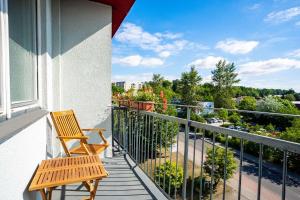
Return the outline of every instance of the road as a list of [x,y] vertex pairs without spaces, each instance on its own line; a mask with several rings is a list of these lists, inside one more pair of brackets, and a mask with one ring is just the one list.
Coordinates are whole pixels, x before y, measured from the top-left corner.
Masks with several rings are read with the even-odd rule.
[[[263,166],[263,175],[261,181],[262,181],[261,196],[261,200],[280,200],[281,198],[282,184],[281,186],[282,179],[282,175],[281,170],[269,163]],[[258,165],[257,158],[253,156],[244,153],[243,165],[242,174],[242,199],[247,199],[251,200],[253,199],[257,199]],[[300,200],[300,181],[291,177],[289,177],[287,181],[286,192],[286,200]],[[196,164],[200,166],[201,162],[202,140],[197,138],[196,143],[195,160]],[[238,175],[239,169],[238,169],[234,176],[226,183],[235,190],[235,196],[237,196],[238,189],[239,173]],[[183,156],[184,150],[184,133],[180,133],[179,137],[178,150]],[[188,156],[191,161],[193,160],[194,140],[189,138],[189,151]],[[208,140],[205,144],[205,149],[211,145]],[[236,159],[239,164],[239,158],[237,154]]]

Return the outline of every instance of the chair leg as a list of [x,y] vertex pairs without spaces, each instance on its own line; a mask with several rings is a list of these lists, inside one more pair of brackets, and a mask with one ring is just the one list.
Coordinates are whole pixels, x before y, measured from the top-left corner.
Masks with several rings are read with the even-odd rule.
[[99,179],[95,180],[95,184],[94,182],[93,190],[90,192],[90,200],[94,200],[96,195],[97,190],[99,182]]
[[42,190],[39,190],[41,194],[42,198],[42,200],[48,200],[47,197],[46,193],[44,189],[40,189]]
[[53,188],[49,188],[48,191],[48,199],[51,200],[52,198],[52,194]]

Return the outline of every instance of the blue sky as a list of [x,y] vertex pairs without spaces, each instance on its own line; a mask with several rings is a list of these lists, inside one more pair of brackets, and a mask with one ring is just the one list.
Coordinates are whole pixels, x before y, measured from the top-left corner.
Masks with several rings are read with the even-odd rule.
[[159,73],[169,80],[180,78],[182,71],[188,71],[191,66],[195,66],[206,83],[211,81],[211,72],[214,68],[217,61],[223,59],[236,64],[241,81],[240,85],[264,88],[280,88],[287,89],[292,88],[300,92],[300,0],[267,0],[263,1],[233,0],[137,0],[134,6],[113,39],[113,62],[112,77],[113,81],[125,80],[131,82],[147,81],[151,79],[153,73]]

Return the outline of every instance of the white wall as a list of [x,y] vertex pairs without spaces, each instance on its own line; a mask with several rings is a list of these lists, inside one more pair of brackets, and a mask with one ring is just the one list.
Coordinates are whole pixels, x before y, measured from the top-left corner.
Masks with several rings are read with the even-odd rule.
[[[54,103],[53,108],[57,110],[72,109],[75,111],[82,128],[102,127],[108,130],[104,133],[111,143],[111,109],[109,106],[111,102],[111,33],[112,11],[112,7],[87,0],[61,0],[60,3],[56,0],[56,3],[52,4],[52,15],[53,27],[52,25],[53,50],[52,54],[53,60],[53,101]],[[91,142],[101,142],[97,134],[91,134]],[[105,156],[111,156],[111,148],[105,152]]]
[[[45,19],[46,11],[45,7],[41,10],[42,14],[41,25],[43,29],[41,33],[42,39],[40,62],[41,66],[39,79],[40,105],[45,108],[52,110],[74,109],[77,115],[82,128],[105,127],[107,130],[105,134],[109,140],[111,145],[111,111],[109,106],[111,102],[111,28],[112,12],[111,7],[87,0],[51,0],[52,8]],[[27,186],[37,166],[42,160],[47,158],[47,151],[55,156],[59,155],[60,147],[59,142],[56,138],[55,134],[51,134],[51,120],[47,120],[47,117],[44,117],[16,134],[6,141],[0,144],[0,199],[10,200],[29,199],[36,199],[36,192],[27,192]],[[101,142],[97,134],[93,134],[91,141]],[[47,139],[49,144],[53,143],[53,148],[46,149]],[[111,156],[111,149],[106,151],[105,156]],[[46,0],[41,0],[41,4],[44,5]],[[49,43],[49,37],[53,40]]]
[[36,193],[34,192],[28,192],[27,186],[30,182],[31,178],[39,163],[46,158],[46,117],[44,117],[22,131],[21,131],[0,145],[0,199],[11,200],[31,199],[35,199]]

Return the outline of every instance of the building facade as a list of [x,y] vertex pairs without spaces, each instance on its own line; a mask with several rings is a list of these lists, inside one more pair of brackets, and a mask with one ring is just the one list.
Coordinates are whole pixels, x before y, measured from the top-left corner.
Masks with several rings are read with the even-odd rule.
[[[0,97],[0,156],[1,160],[0,169],[0,199],[39,199],[38,194],[27,192],[27,186],[38,164],[43,159],[60,156],[64,154],[58,140],[48,112],[61,110],[74,109],[82,128],[102,127],[106,129],[105,136],[111,142],[111,52],[112,46],[111,39],[134,2],[134,0],[123,1],[101,0],[94,1],[84,0],[29,0],[25,1],[15,0],[0,0]],[[100,142],[96,135],[91,135],[90,142]],[[107,149],[103,156],[112,156],[112,149]]]

